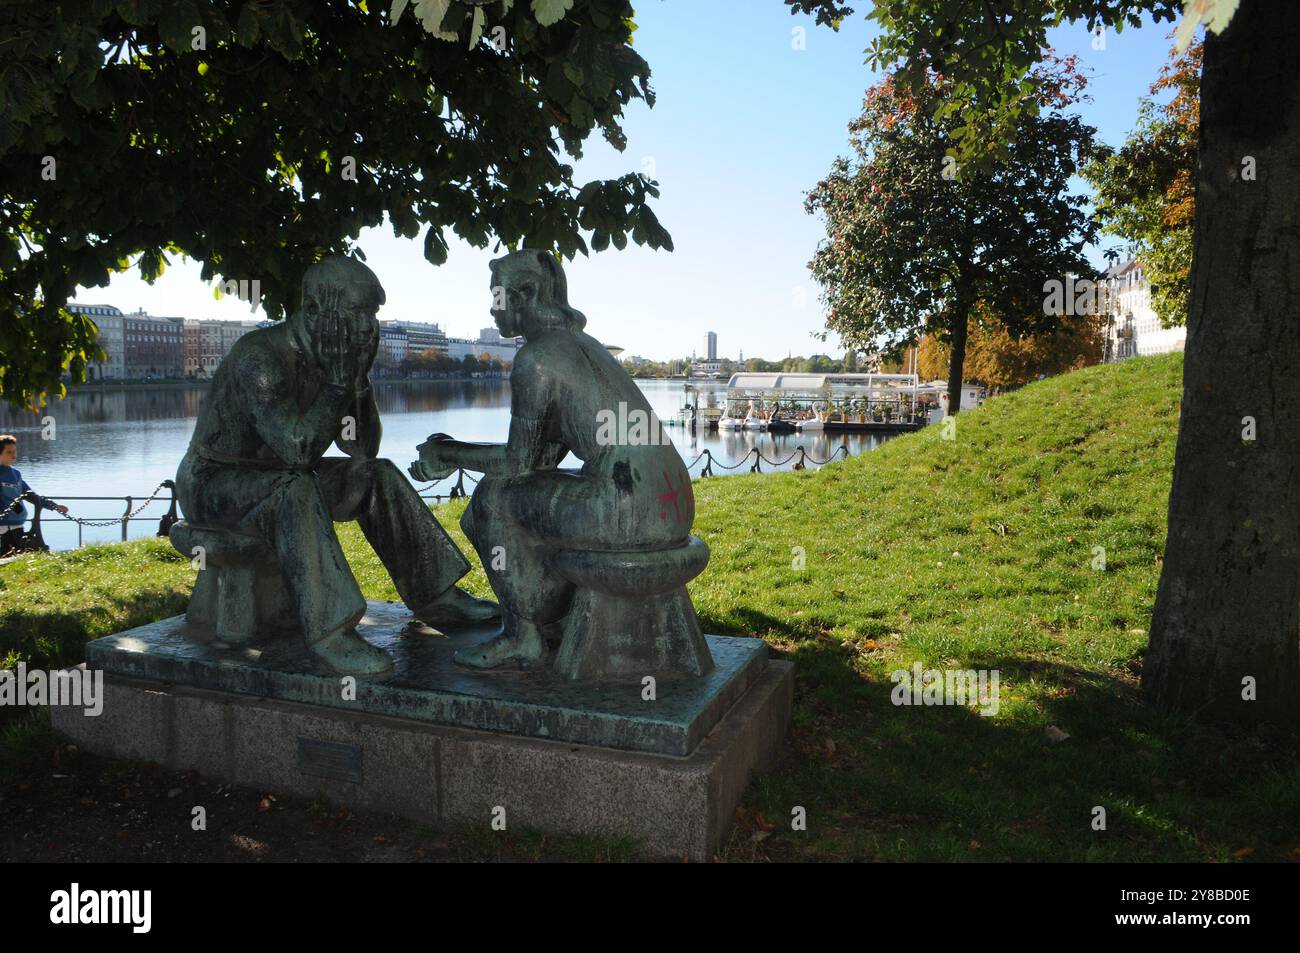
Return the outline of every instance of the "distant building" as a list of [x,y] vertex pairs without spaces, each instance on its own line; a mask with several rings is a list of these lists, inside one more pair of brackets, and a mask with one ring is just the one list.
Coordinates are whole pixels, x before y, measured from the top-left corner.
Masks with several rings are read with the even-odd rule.
[[125,377],[129,379],[156,378],[180,378],[185,374],[184,318],[151,316],[141,309],[124,317],[124,355]]
[[514,360],[519,348],[513,342],[501,344],[490,344],[474,340],[459,338],[449,338],[447,355],[454,360],[462,360],[467,356],[496,358],[511,364]]
[[1098,278],[1101,288],[1101,304],[1107,315],[1107,322],[1104,361],[1114,362],[1137,356],[1160,354],[1184,349],[1187,327],[1164,328],[1151,306],[1151,288],[1140,261],[1130,260],[1110,268]]
[[254,320],[211,320],[185,319],[183,323],[184,331],[184,374],[189,378],[210,379],[226,355],[230,353],[236,341],[244,335],[260,326],[261,322]]
[[398,326],[393,322],[380,322],[380,347],[375,361],[379,366],[393,368],[398,367],[407,359],[409,352],[409,338],[406,328]]
[[459,338],[448,338],[447,355],[454,360],[461,360],[468,355],[476,357],[488,356],[512,364],[519,348],[523,343],[523,338],[503,338],[496,327],[480,329],[478,340]]
[[501,336],[499,329],[494,326],[480,330],[478,339],[481,344],[503,345],[511,345],[517,348],[523,344],[522,339],[518,338],[505,338]]
[[184,319],[179,317],[163,317],[148,315],[142,310],[125,315],[115,307],[106,305],[69,303],[68,310],[88,316],[99,327],[99,343],[106,353],[106,360],[90,365],[91,379],[181,378],[185,373],[186,357]]
[[84,305],[71,303],[66,306],[68,311],[88,316],[97,326],[99,343],[105,352],[105,360],[92,363],[88,368],[88,378],[92,380],[103,380],[122,379],[125,375],[124,354],[124,316],[118,308],[106,305]]
[[445,354],[449,354],[449,340],[438,324],[434,323],[403,321],[381,323],[381,342],[382,340],[382,329],[385,325],[391,329],[403,329],[406,335],[406,348],[402,359],[419,354],[431,349],[437,350]]
[[708,362],[716,362],[718,357],[717,352],[717,334],[712,331],[707,331],[705,337],[705,356],[704,360]]

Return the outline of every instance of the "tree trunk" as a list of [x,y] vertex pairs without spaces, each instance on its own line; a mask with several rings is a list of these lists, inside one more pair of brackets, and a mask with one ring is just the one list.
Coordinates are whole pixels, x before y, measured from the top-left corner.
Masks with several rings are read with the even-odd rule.
[[[1159,707],[1223,722],[1295,721],[1300,714],[1300,640],[1297,633],[1300,574],[1300,4],[1294,0],[1256,0],[1241,5],[1224,34],[1206,38],[1201,94],[1201,118],[1192,276],[1181,415],[1168,515],[1168,538],[1142,680],[1144,694]],[[1251,422],[1253,418],[1254,441],[1242,439]]]
[[948,415],[955,415],[960,411],[961,405],[964,359],[968,335],[969,313],[970,308],[965,302],[964,295],[959,295],[951,330],[951,349],[948,382]]

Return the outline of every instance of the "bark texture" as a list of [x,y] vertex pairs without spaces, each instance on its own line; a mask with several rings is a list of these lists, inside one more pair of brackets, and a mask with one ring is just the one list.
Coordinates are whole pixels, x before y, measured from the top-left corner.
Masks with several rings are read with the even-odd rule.
[[[1168,517],[1168,538],[1142,680],[1146,697],[1160,707],[1222,723],[1295,722],[1300,713],[1300,642],[1297,635],[1300,570],[1300,4],[1294,0],[1254,0],[1242,4],[1224,34],[1207,36],[1204,58],[1192,280],[1181,415]],[[1255,440],[1242,437],[1253,418]],[[1252,679],[1256,701],[1243,698]]]

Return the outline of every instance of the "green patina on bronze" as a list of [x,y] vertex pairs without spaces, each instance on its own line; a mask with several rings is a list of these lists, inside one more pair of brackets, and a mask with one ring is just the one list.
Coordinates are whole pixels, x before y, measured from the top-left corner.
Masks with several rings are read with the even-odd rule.
[[[187,616],[192,629],[234,645],[288,629],[300,632],[309,651],[324,665],[341,674],[381,674],[392,670],[391,656],[362,639],[354,630],[367,606],[335,535],[334,521],[356,520],[389,572],[405,604],[425,621],[438,624],[486,620],[498,614],[495,605],[471,597],[454,586],[470,566],[397,467],[377,457],[382,428],[367,376],[378,348],[377,310],[386,297],[375,275],[358,260],[335,256],[315,264],[303,277],[303,308],[281,324],[251,332],[240,339],[219,366],[197,420],[190,446],[177,471],[177,495],[187,519],[172,529],[173,544],[201,565]],[[348,456],[323,457],[332,443]]]
[[[566,276],[555,258],[546,253],[525,249],[492,262],[493,318],[503,336],[526,338],[513,363],[511,425],[505,445],[466,444],[437,433],[421,446],[410,472],[419,479],[434,479],[459,467],[485,473],[462,520],[462,528],[475,547],[503,609],[504,627],[499,637],[458,653],[456,661],[474,668],[548,665],[569,680],[707,674],[714,665],[684,584],[704,569],[709,553],[703,542],[689,535],[695,509],[689,474],[670,441],[620,442],[602,438],[601,415],[639,413],[655,419],[644,394],[604,346],[583,331],[586,317],[568,305]],[[577,471],[557,468],[570,451],[584,463]],[[551,663],[551,643],[559,643]]]
[[[335,673],[384,676],[394,668],[391,654],[356,633],[367,606],[332,528],[335,521],[356,520],[393,579],[402,601],[420,620],[445,629],[501,617],[502,631],[461,646],[454,661],[470,668],[551,669],[562,681],[619,682],[708,676],[716,666],[685,587],[708,563],[708,546],[691,534],[695,502],[685,464],[668,440],[610,439],[609,416],[655,418],[639,387],[600,343],[583,332],[585,317],[568,305],[565,275],[553,255],[522,250],[492,263],[493,316],[503,335],[527,339],[513,363],[510,437],[504,445],[466,444],[436,433],[423,444],[410,472],[421,480],[438,480],[460,467],[485,473],[461,522],[502,605],[475,599],[453,585],[470,567],[413,488],[390,462],[377,458],[382,427],[367,376],[378,347],[377,310],[386,297],[374,273],[354,258],[330,257],[310,268],[303,279],[303,307],[282,324],[241,337],[218,369],[177,476],[177,494],[187,518],[171,532],[176,548],[203,561],[187,615],[188,632],[223,646],[247,646],[295,631],[318,664]],[[571,451],[584,464],[576,471],[557,466]],[[348,456],[323,457],[332,442]]]

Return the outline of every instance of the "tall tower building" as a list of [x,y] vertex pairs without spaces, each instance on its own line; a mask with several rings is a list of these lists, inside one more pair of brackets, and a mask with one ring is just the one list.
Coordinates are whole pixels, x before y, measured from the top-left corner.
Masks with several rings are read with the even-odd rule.
[[712,361],[717,360],[717,334],[709,330],[706,334],[705,360]]

